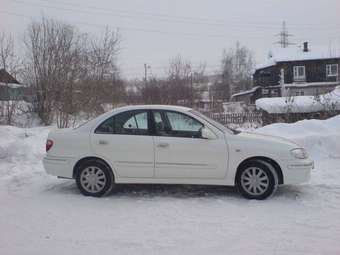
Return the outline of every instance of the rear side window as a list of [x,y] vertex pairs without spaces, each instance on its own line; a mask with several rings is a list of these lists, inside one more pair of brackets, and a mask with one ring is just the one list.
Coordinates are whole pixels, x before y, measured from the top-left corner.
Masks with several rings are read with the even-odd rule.
[[[123,128],[124,129],[142,129],[147,130],[148,128],[147,112],[141,112],[143,113],[139,113],[132,115],[130,118],[128,115],[129,119],[124,123]],[[125,119],[125,116],[121,116],[122,121],[126,120]]]
[[112,134],[133,135],[149,135],[148,120],[148,111],[128,111],[116,115],[107,119],[96,128],[95,133],[100,134]]
[[148,115],[147,111],[127,111],[129,112],[124,112],[115,116],[114,129],[115,127],[115,134],[140,135],[147,135],[149,134],[148,129]]
[[100,134],[113,134],[114,132],[114,117],[110,117],[101,124],[96,128],[95,133]]

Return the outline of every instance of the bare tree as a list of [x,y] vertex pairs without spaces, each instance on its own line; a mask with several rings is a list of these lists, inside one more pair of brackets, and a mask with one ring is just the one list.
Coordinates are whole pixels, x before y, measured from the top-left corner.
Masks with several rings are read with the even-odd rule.
[[99,112],[102,111],[101,105],[106,103],[114,105],[120,103],[125,96],[124,82],[119,78],[119,70],[117,64],[117,58],[120,48],[120,36],[119,32],[107,28],[100,37],[90,40],[86,48],[85,60],[86,72],[85,77],[82,77],[81,99],[88,107],[87,111]]
[[74,117],[80,111],[101,112],[101,104],[106,103],[114,104],[123,98],[124,92],[124,84],[120,78],[116,62],[119,47],[120,37],[118,32],[108,29],[98,38],[92,39],[86,34],[80,33],[74,26],[43,17],[38,21],[33,21],[28,28],[25,41],[27,54],[26,71],[26,77],[30,84],[35,88],[36,98],[34,103],[35,109],[39,116],[45,124],[50,124],[55,119],[57,122],[58,127],[67,127],[71,125]]
[[15,53],[15,45],[13,37],[11,34],[7,34],[1,31],[0,36],[0,68],[4,69],[8,72],[13,76],[15,77],[17,76],[21,66],[20,59]]
[[118,69],[116,64],[116,60],[119,50],[120,36],[118,31],[114,31],[108,28],[107,27],[103,34],[98,38],[91,40],[88,58],[89,64],[91,68],[90,72],[92,77],[98,80],[101,80],[109,77],[112,81],[116,77],[118,73]]
[[[42,17],[41,21],[34,21],[29,25],[27,33],[26,42],[25,40],[28,55],[27,70],[27,74],[29,81],[35,88],[36,94],[35,109],[42,121],[46,124],[50,124],[53,120],[53,108],[56,103],[63,96],[65,88],[65,76],[68,78],[69,74],[65,72],[65,64],[69,64],[69,51],[73,43],[74,29],[73,27]],[[60,107],[60,105],[56,105],[56,109]]]
[[[0,33],[0,68],[11,74],[12,76],[16,77],[20,69],[20,62],[19,58],[15,55],[15,46],[13,37],[4,33]],[[7,100],[1,101],[0,108],[0,117],[3,118],[6,124],[11,125],[13,122],[13,118],[17,110],[18,106],[18,97],[14,95],[10,97],[10,89],[16,89],[12,87],[17,85],[13,85],[6,81],[5,81],[1,88],[2,92],[8,96]]]
[[235,47],[228,50],[229,51],[224,50],[222,60],[222,82],[216,84],[214,89],[215,91],[214,96],[221,99],[225,100],[229,100],[232,94],[236,93],[241,91],[250,89],[252,86],[252,73],[254,69],[254,63],[255,65],[253,54],[247,47],[241,46],[239,42],[237,42]]
[[180,55],[171,59],[169,65],[167,82],[166,83],[166,88],[165,90],[168,97],[168,103],[175,104],[181,104],[193,107],[195,103],[196,99],[200,98],[200,89],[201,91],[200,83],[205,80],[205,64],[201,63],[198,67],[194,68],[189,60],[184,60]]
[[168,71],[167,83],[165,91],[166,93],[167,103],[172,104],[181,104],[188,105],[192,96],[191,94],[192,90],[191,84],[192,66],[190,61],[184,59],[179,55],[170,60]]
[[189,60],[185,60],[179,55],[170,59],[168,67],[166,71],[166,78],[160,79],[153,77],[144,82],[139,91],[144,103],[151,104],[177,104],[189,106],[193,106],[195,101],[199,96],[200,89],[197,85],[204,80],[205,65],[203,63],[194,69],[190,61]]

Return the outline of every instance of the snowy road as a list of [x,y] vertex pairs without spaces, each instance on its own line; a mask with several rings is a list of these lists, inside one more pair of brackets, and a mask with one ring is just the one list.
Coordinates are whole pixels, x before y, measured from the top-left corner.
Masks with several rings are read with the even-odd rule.
[[73,181],[56,179],[45,174],[40,161],[48,128],[37,128],[29,129],[26,137],[22,129],[1,127],[0,132],[0,251],[0,255],[19,254],[179,254],[340,254],[340,158],[322,157],[318,159],[309,184],[280,188],[274,197],[265,201],[247,201],[232,189],[220,187],[189,186],[135,185],[121,186],[116,194],[100,199],[85,197],[80,195]]

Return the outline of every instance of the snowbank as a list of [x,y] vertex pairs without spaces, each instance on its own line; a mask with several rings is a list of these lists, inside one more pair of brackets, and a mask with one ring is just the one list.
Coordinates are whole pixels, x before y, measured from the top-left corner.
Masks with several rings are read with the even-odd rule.
[[12,122],[11,124],[16,126],[23,127],[32,127],[36,126],[41,125],[41,122],[37,114],[32,112],[32,104],[23,100],[11,100],[7,101],[0,101],[0,123],[5,124],[7,124],[7,117],[8,113],[12,111]]
[[256,132],[266,134],[284,137],[296,142],[307,149],[310,155],[315,159],[336,158],[340,158],[340,115],[331,118],[326,120],[304,120],[294,123],[290,124],[286,124],[280,123],[270,125],[257,129]]
[[269,113],[285,113],[289,112],[298,113],[315,112],[327,110],[340,110],[340,86],[337,86],[332,92],[322,95],[318,98],[311,96],[303,96],[283,97],[263,98],[256,100],[256,109],[263,110]]
[[[10,126],[0,126],[0,170],[0,176],[9,176],[21,174],[26,170],[29,171],[25,174],[31,175],[34,171],[32,171],[37,164],[41,164],[41,161],[45,152],[44,150],[46,141],[47,135],[51,127],[43,127],[31,128],[27,129]],[[8,166],[5,168],[1,168],[4,165]]]

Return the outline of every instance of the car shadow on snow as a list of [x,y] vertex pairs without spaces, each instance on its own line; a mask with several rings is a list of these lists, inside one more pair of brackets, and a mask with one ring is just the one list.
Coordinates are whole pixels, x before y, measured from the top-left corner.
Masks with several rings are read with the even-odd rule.
[[[236,188],[232,187],[219,186],[195,185],[183,185],[161,184],[117,184],[114,188],[106,197],[137,197],[135,198],[146,197],[150,198],[155,197],[172,197],[176,198],[197,197],[212,197],[221,196],[240,197],[239,193],[237,192]],[[49,185],[46,189],[46,191],[56,194],[75,195],[81,195],[74,181],[70,180],[67,180],[60,183]]]
[[184,185],[162,184],[125,184],[123,185],[118,185],[112,193],[112,195],[136,197],[150,197],[148,198],[157,197],[165,197],[182,198],[205,197],[239,197],[237,190],[233,187],[198,185]]
[[[122,197],[139,198],[167,197],[178,198],[200,198],[204,197],[233,198],[241,199],[242,198],[235,187],[200,185],[184,185],[162,184],[120,184],[115,186],[112,192],[105,197],[110,198]],[[280,186],[277,191],[271,199],[284,199],[295,200],[303,198],[308,192],[304,185],[302,186]],[[80,196],[81,195],[74,181],[68,180],[61,183],[50,185],[46,190],[55,194],[74,195]]]

